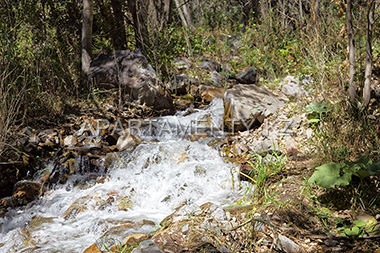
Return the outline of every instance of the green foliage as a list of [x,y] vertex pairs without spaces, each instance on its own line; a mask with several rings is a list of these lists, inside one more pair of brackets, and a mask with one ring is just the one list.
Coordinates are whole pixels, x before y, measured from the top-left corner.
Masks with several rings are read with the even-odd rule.
[[328,106],[325,102],[318,102],[316,103],[310,104],[306,109],[306,111],[308,114],[309,123],[317,123],[321,121],[322,117],[322,115],[330,111],[331,111],[332,108]]
[[308,181],[310,183],[315,183],[320,186],[324,188],[331,188],[335,186],[346,186],[350,184],[353,176],[363,179],[367,177],[376,175],[380,175],[380,162],[376,162],[374,163],[369,159],[365,157],[361,157],[360,159],[354,162],[346,162],[338,164],[334,163],[335,162],[324,164],[316,168],[315,171]]
[[258,154],[253,154],[251,159],[248,163],[252,168],[251,174],[247,175],[250,180],[254,182],[254,193],[257,200],[263,196],[267,199],[271,197],[266,195],[269,193],[266,190],[266,185],[270,177],[274,176],[279,173],[286,163],[287,159],[285,155],[279,155],[275,152],[270,156],[263,157]]

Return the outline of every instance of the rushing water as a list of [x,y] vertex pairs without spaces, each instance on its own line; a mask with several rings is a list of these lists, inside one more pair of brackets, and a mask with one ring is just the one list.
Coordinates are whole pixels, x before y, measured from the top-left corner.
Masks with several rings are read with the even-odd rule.
[[[218,131],[222,123],[223,109],[222,99],[215,99],[209,107],[203,110],[196,110],[185,117],[183,112],[173,116],[163,117],[135,130],[135,134],[140,136],[144,141],[131,152],[123,152],[115,156],[113,165],[104,183],[76,184],[81,176],[73,176],[62,186],[48,192],[40,199],[23,208],[9,211],[6,217],[0,219],[0,252],[81,252],[96,241],[99,246],[110,243],[106,240],[120,240],[130,233],[147,233],[156,229],[160,222],[182,204],[197,206],[209,201],[222,205],[229,205],[242,194],[237,189],[236,169],[234,165],[224,162],[219,153],[210,143],[224,134]],[[68,214],[67,210],[75,202],[79,211]]]

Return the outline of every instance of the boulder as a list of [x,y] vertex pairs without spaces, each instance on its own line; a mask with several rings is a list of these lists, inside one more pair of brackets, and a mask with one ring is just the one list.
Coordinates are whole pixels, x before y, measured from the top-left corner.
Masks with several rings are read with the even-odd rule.
[[15,189],[12,195],[12,201],[14,205],[21,206],[26,205],[31,202],[38,198],[40,189],[41,188],[41,184],[37,182],[25,181],[20,181],[15,184]]
[[168,109],[170,113],[174,113],[174,107],[170,93],[164,86],[162,82],[158,79],[153,69],[140,49],[137,49],[133,51],[125,50],[112,52],[106,55],[102,54],[92,61],[88,73],[88,77],[90,81],[99,85],[104,83],[116,86],[120,84],[122,85],[125,91],[125,97],[128,101],[143,105],[144,104],[158,110]]
[[224,126],[226,130],[234,132],[237,131],[245,131],[262,124],[265,118],[275,113],[277,109],[282,107],[286,104],[282,99],[278,98],[274,94],[264,87],[259,87],[255,85],[249,85],[239,84],[241,85],[236,85],[232,88],[226,91],[224,95],[224,108],[225,112],[224,117]]
[[212,72],[213,71],[215,71],[220,72],[221,70],[221,65],[217,62],[210,60],[206,60],[208,59],[204,60],[203,60],[200,65],[201,68]]
[[236,78],[239,83],[244,84],[255,84],[256,82],[256,77],[257,73],[255,69],[256,68],[250,67],[245,71],[237,76]]

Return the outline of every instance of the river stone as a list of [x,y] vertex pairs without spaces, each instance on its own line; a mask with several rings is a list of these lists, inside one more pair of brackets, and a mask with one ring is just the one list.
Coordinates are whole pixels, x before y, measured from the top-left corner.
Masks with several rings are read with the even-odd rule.
[[139,244],[139,247],[132,250],[132,253],[164,253],[164,251],[160,249],[161,248],[157,245],[151,240],[147,240],[142,242]]
[[128,244],[135,242],[142,241],[142,240],[146,240],[148,237],[148,235],[146,234],[130,234],[132,235],[128,235],[125,239],[124,238],[123,245]]
[[88,73],[88,77],[91,82],[99,85],[105,83],[110,85],[116,87],[120,84],[124,87],[126,92],[125,95],[128,101],[143,105],[150,106],[157,110],[167,109],[169,112],[174,113],[174,107],[172,98],[169,91],[164,86],[162,82],[157,77],[152,67],[148,62],[141,49],[137,49],[133,51],[125,50],[112,52],[106,55],[102,54],[92,61]]
[[244,84],[255,84],[256,82],[256,77],[257,73],[255,69],[256,68],[250,67],[245,71],[237,76],[236,78],[239,83]]
[[238,131],[245,131],[262,124],[265,118],[275,113],[277,109],[283,107],[285,104],[283,100],[277,97],[265,87],[260,87],[253,85],[239,84],[241,85],[236,85],[232,88],[226,91],[224,95],[224,124],[226,129],[233,132]]
[[221,65],[217,62],[210,60],[206,60],[208,59],[204,60],[203,60],[200,65],[201,68],[212,72],[213,71],[215,71],[220,72],[221,70]]
[[41,188],[41,184],[37,182],[25,181],[20,181],[15,184],[15,189],[12,195],[12,202],[16,205],[21,206],[26,205],[34,200],[38,198],[40,189]]
[[86,249],[83,253],[99,253],[102,251],[94,244],[91,245],[91,246]]
[[116,146],[119,151],[130,150],[134,149],[137,146],[141,143],[141,139],[138,137],[136,137],[131,134],[129,129],[125,129],[122,134],[118,139]]

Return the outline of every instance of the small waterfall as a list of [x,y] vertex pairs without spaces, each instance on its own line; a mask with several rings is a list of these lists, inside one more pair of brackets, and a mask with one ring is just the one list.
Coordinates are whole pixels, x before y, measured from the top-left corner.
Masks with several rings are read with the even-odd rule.
[[113,154],[113,164],[107,176],[101,179],[97,178],[83,182],[83,176],[75,175],[69,178],[65,185],[46,192],[44,196],[23,208],[10,210],[4,218],[0,218],[0,252],[81,252],[95,242],[99,245],[107,244],[107,240],[120,240],[130,233],[147,233],[155,230],[163,219],[182,205],[200,205],[208,201],[225,206],[230,204],[242,195],[242,190],[238,191],[236,166],[223,160],[218,151],[212,144],[217,139],[223,137],[222,127],[223,103],[221,99],[215,99],[208,107],[202,110],[189,109],[174,116],[168,116],[153,120],[145,121],[131,131],[142,139],[142,143],[133,150]]

